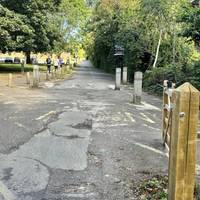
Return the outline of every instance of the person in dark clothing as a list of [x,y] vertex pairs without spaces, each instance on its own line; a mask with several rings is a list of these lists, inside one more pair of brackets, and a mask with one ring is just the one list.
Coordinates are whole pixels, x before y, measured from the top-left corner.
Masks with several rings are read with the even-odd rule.
[[46,60],[47,66],[47,70],[49,73],[50,75],[51,70],[51,66],[52,62],[50,57],[49,56]]

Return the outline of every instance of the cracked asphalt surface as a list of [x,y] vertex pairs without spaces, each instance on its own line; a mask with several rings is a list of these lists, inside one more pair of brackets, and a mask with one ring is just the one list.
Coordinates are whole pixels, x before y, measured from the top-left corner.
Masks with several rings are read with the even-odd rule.
[[[136,199],[132,187],[144,178],[156,174],[167,174],[168,166],[168,160],[166,152],[162,145],[161,134],[161,99],[144,93],[142,105],[131,104],[133,87],[124,85],[120,91],[114,91],[114,77],[96,69],[93,69],[88,61],[84,61],[77,67],[73,76],[69,79],[54,83],[45,83],[42,88],[37,90],[9,88],[10,95],[2,87],[0,102],[0,200],[123,200]],[[200,155],[198,149],[198,164],[200,164]],[[197,178],[200,178],[199,170],[197,170]]]

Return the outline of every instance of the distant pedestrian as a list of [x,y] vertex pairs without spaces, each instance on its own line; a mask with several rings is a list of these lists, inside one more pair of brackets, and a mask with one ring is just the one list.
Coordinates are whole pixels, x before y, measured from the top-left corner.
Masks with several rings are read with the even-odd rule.
[[54,62],[55,71],[59,70],[57,69],[61,67],[60,66],[59,56]]
[[60,56],[59,61],[60,68],[62,68],[62,67],[64,63],[62,58]]
[[50,75],[51,71],[51,67],[52,61],[50,57],[50,55],[46,60],[47,66],[47,70],[49,73]]
[[70,65],[70,61],[69,58],[67,58],[66,65]]

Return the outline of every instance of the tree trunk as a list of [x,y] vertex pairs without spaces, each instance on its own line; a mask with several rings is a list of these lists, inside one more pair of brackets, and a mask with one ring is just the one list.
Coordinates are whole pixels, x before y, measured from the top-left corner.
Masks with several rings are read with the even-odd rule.
[[153,68],[155,68],[157,63],[159,52],[162,38],[162,30],[160,30],[159,41],[158,42],[156,54],[155,59],[153,64]]
[[175,30],[174,28],[173,35],[173,64],[175,67],[176,61],[176,35]]
[[26,62],[27,64],[31,64],[31,52],[29,51],[24,53],[26,54]]

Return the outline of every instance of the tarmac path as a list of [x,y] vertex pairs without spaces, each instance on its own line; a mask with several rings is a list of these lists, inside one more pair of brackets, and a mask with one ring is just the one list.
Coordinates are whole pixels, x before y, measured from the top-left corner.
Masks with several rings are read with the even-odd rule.
[[[55,83],[47,82],[42,89],[34,90],[25,90],[9,89],[12,95],[5,97],[0,95],[0,200],[127,200],[136,199],[131,188],[144,178],[156,174],[167,174],[168,160],[166,150],[162,147],[161,132],[161,99],[144,93],[143,96],[142,105],[131,104],[133,87],[124,85],[120,91],[114,91],[114,77],[92,67],[89,61],[84,61],[77,67],[73,76],[69,79]],[[200,164],[200,157],[198,152],[198,164]]]

